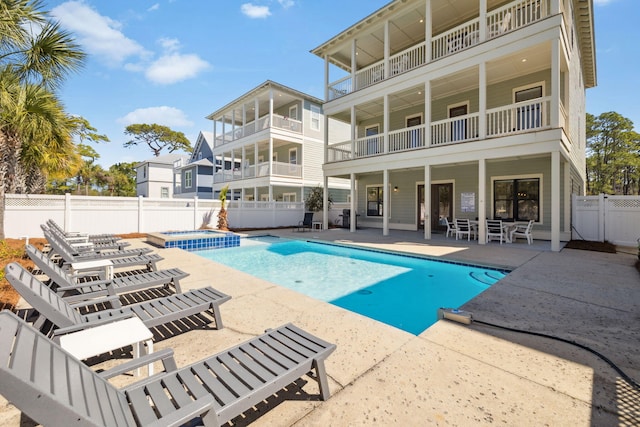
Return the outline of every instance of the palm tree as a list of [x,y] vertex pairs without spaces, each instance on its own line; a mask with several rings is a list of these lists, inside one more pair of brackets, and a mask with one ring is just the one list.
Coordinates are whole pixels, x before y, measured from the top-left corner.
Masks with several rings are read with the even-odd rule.
[[58,24],[51,21],[43,9],[41,0],[0,0],[0,90],[0,239],[4,238],[4,195],[7,190],[14,190],[21,186],[25,190],[42,185],[44,175],[50,171],[58,171],[71,166],[75,161],[72,147],[72,133],[75,128],[54,93],[69,73],[76,71],[82,66],[85,56],[70,34],[61,30]]

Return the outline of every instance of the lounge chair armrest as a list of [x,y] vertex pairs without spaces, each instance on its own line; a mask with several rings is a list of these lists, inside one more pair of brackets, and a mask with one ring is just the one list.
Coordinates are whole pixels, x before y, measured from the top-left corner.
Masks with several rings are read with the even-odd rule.
[[107,379],[126,373],[157,361],[161,361],[166,372],[177,370],[177,366],[175,362],[173,349],[167,348],[148,354],[139,357],[128,361],[124,363],[99,373],[100,376]]
[[121,315],[99,320],[88,323],[83,323],[62,328],[59,328],[53,331],[53,340],[59,343],[59,337],[66,334],[75,332],[89,328],[96,327],[105,324],[111,323],[117,321],[124,320],[130,318],[134,316],[133,314],[123,314]]
[[[79,308],[102,303],[108,304],[110,307],[119,306],[119,296],[115,295],[105,297],[101,298],[94,298],[86,301],[70,304],[72,308]],[[118,301],[118,304],[113,305],[113,301]]]

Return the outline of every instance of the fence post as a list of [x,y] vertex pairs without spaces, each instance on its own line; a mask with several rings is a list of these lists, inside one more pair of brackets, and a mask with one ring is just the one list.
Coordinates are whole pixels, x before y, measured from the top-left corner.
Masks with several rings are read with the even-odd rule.
[[194,206],[193,225],[193,230],[197,230],[198,228],[198,217],[197,219],[198,213],[198,196],[194,196],[194,201],[193,206]]
[[139,195],[141,196],[138,196],[138,228],[137,232],[142,234],[144,226],[143,203],[143,196]]
[[605,227],[605,205],[606,199],[604,193],[600,193],[598,201],[598,233],[599,241],[604,243],[606,234]]
[[70,226],[71,204],[71,194],[69,193],[65,193],[65,197],[64,218],[64,228],[65,232],[70,230]]

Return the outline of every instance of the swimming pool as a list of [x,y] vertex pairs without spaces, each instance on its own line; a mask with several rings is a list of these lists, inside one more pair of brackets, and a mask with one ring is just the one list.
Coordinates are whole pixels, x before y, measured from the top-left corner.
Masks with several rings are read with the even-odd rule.
[[437,321],[437,310],[441,307],[459,307],[488,288],[508,273],[503,270],[403,255],[331,244],[273,238],[259,239],[241,239],[241,246],[236,248],[196,251],[196,254],[260,278],[369,317],[417,335]]

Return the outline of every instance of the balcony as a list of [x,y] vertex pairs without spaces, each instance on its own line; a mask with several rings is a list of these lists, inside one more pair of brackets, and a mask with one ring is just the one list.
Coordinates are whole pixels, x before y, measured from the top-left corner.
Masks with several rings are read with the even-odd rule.
[[[388,132],[387,144],[383,135],[368,136],[351,141],[344,141],[329,145],[328,150],[328,163],[338,162],[380,155],[431,148],[477,141],[490,137],[500,137],[550,128],[550,96],[529,101],[516,103],[487,110],[483,119],[479,112],[432,122],[427,126],[426,124],[395,130]],[[481,137],[479,126],[480,120],[485,120],[486,126],[486,136]]]
[[261,116],[257,121],[252,121],[242,126],[237,126],[231,130],[216,136],[214,146],[217,147],[252,135],[266,129],[277,129],[292,132],[298,134],[302,134],[302,121],[291,119],[285,116],[274,114],[272,114],[273,119],[271,127],[270,125],[270,115]]
[[256,165],[247,164],[242,170],[238,169],[234,170],[225,170],[214,173],[213,183],[221,183],[260,177],[279,176],[279,177],[294,178],[298,179],[302,178],[302,165],[280,162],[272,162],[272,172],[270,169],[268,162],[263,162]]
[[[353,73],[329,84],[328,93],[328,101],[334,100],[354,92],[394,77],[450,55],[466,50],[485,41],[490,40],[538,21],[550,16],[550,0],[522,0],[512,2],[490,11],[486,15],[483,31],[480,31],[482,23],[477,17],[431,37],[430,44],[431,55],[428,57],[425,40],[389,56],[388,60],[382,59],[367,65]],[[343,68],[350,68],[350,64],[345,64]]]

